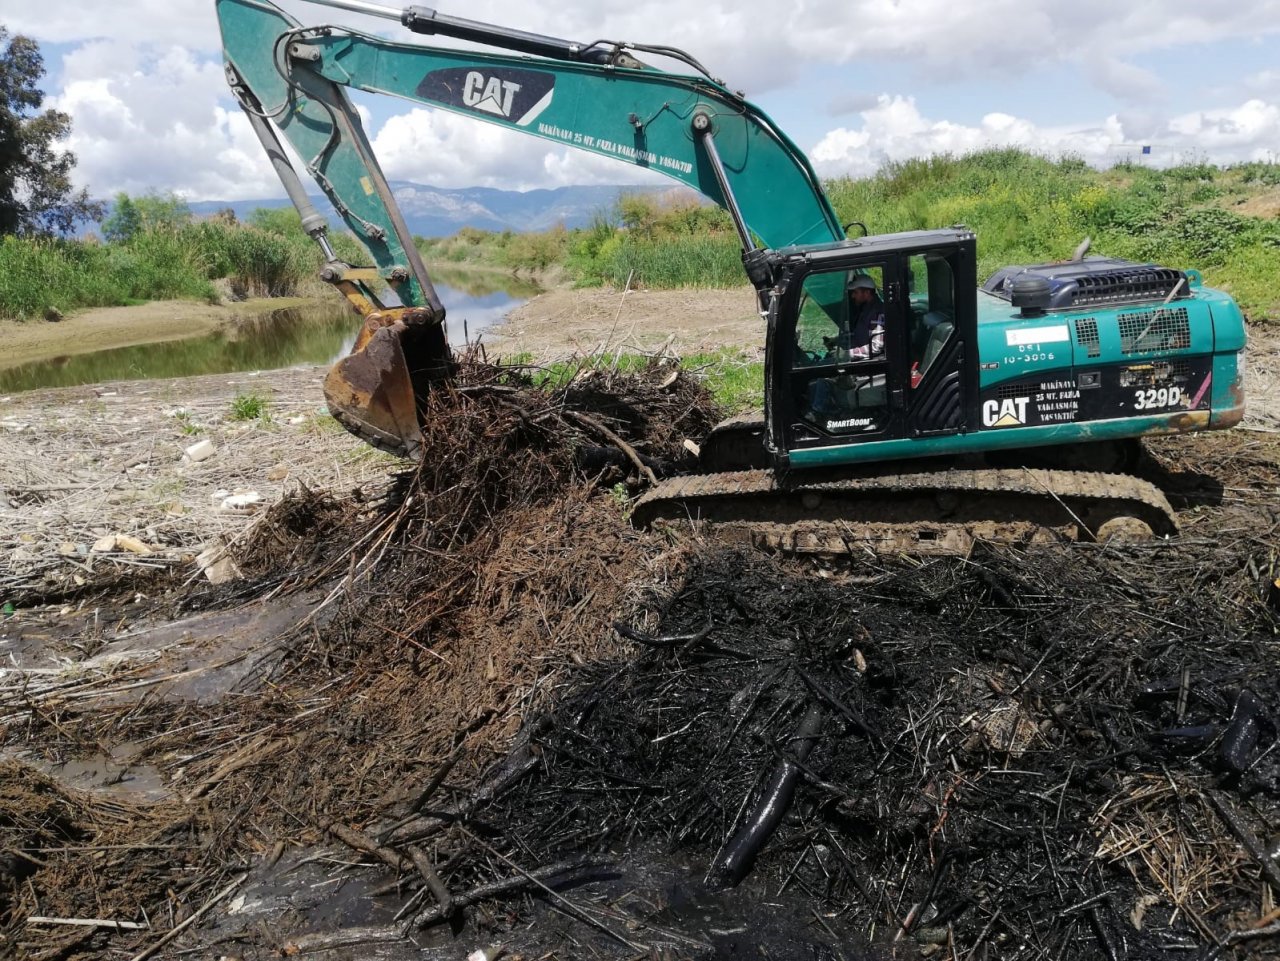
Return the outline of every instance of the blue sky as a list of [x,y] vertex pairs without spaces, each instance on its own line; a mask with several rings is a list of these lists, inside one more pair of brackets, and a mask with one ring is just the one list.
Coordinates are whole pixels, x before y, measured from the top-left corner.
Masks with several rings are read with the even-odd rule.
[[[576,39],[614,38],[682,46],[764,108],[811,157],[823,175],[867,175],[889,160],[1010,143],[1052,154],[1070,151],[1102,166],[1135,153],[1140,143],[1152,143],[1155,164],[1194,159],[1221,163],[1272,158],[1280,147],[1280,68],[1272,66],[1275,36],[1280,30],[1280,0],[1130,0],[974,0],[962,6],[948,0],[812,0],[779,5],[776,0],[629,0],[522,0],[474,0],[440,8],[445,12]],[[222,81],[213,0],[119,0],[107,6],[77,0],[0,0],[0,23],[41,40],[49,72],[43,84],[51,104],[72,114],[79,180],[95,193],[175,191],[194,200],[277,196],[281,192]],[[389,176],[440,186],[546,187],[577,183],[652,182],[653,174],[387,98],[362,97],[367,126]],[[281,4],[304,23],[341,23],[423,42],[391,24],[293,0]]]

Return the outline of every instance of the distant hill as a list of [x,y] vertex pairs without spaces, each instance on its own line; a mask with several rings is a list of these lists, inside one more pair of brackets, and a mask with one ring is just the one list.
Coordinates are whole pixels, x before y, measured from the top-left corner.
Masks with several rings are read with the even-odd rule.
[[[561,223],[568,228],[588,226],[597,213],[609,211],[623,194],[668,193],[672,188],[641,186],[571,186],[522,192],[480,187],[459,189],[440,188],[404,181],[393,181],[391,186],[411,233],[425,237],[448,236],[467,226],[494,231],[509,229],[516,232],[542,231]],[[254,208],[288,207],[288,200],[281,197],[252,200],[232,200],[191,203],[191,210],[199,218],[230,208],[239,219],[245,219]],[[321,196],[312,196],[317,209],[328,217],[335,230],[341,225],[329,201]],[[691,191],[686,191],[692,197],[698,196]]]

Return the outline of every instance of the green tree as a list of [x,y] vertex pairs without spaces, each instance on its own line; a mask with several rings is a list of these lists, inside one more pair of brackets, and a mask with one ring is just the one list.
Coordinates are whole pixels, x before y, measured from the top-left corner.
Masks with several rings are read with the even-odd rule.
[[85,190],[75,191],[69,175],[76,162],[73,154],[56,146],[71,132],[70,116],[53,109],[39,111],[45,95],[36,85],[45,72],[37,42],[22,35],[11,36],[5,28],[0,26],[0,235],[23,234],[70,233],[78,221],[100,218],[104,206],[91,200]]
[[103,237],[110,242],[126,242],[134,237],[142,228],[141,214],[137,206],[127,193],[121,192],[114,197],[111,212],[101,224]]
[[124,192],[119,192],[113,200],[111,213],[102,223],[103,238],[113,242],[127,242],[144,230],[178,227],[192,221],[192,213],[186,201],[175,194],[159,195],[154,192],[134,199]]

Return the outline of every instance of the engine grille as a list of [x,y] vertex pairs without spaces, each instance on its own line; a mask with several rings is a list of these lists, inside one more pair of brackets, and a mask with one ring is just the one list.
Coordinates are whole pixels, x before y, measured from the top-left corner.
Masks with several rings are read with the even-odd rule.
[[1123,303],[1165,298],[1181,282],[1185,282],[1185,276],[1180,270],[1151,266],[1136,266],[1128,269],[1081,275],[1075,279],[1077,285],[1073,298],[1074,306]]
[[1184,307],[1166,308],[1122,314],[1118,318],[1122,353],[1130,355],[1187,348],[1190,344],[1190,328],[1188,310]]
[[1099,333],[1096,318],[1078,318],[1075,322],[1077,343],[1085,349],[1088,358],[1098,358],[1101,353]]

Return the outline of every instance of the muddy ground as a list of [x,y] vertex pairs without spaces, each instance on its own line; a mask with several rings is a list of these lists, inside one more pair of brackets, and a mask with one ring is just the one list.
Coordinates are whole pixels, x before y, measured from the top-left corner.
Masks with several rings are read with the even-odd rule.
[[[626,522],[624,493],[639,486],[626,458],[580,455],[612,448],[602,424],[644,454],[673,461],[711,413],[697,386],[661,367],[635,378],[592,377],[551,398],[480,369],[434,412],[428,465],[411,476],[337,430],[321,412],[317,369],[39,392],[4,402],[0,578],[17,611],[0,623],[0,825],[0,918],[6,950],[27,957],[463,957],[483,949],[529,958],[1190,958],[1275,956],[1280,834],[1279,655],[1272,613],[1280,490],[1273,337],[1254,337],[1249,429],[1153,442],[1142,470],[1169,491],[1184,531],[1177,541],[1139,546],[983,547],[966,558],[784,559],[717,544],[698,531],[637,532]],[[223,544],[242,577],[216,586],[197,571],[195,554]],[[784,795],[775,835],[752,857],[735,840]],[[562,336],[614,329],[608,296]],[[234,419],[231,402],[245,392],[267,398],[268,418]],[[210,459],[184,463],[183,449],[207,439],[217,448]],[[659,333],[661,320],[636,317],[632,340]],[[147,549],[93,547],[121,534]]]

